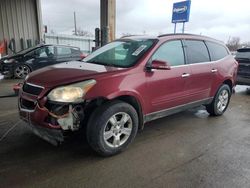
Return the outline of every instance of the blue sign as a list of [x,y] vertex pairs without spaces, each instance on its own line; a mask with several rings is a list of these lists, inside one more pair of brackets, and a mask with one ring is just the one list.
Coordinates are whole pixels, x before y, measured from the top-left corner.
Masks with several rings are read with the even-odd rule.
[[186,1],[175,3],[173,5],[172,19],[172,23],[184,22],[188,22],[189,20],[190,9],[191,1],[189,0],[187,1]]

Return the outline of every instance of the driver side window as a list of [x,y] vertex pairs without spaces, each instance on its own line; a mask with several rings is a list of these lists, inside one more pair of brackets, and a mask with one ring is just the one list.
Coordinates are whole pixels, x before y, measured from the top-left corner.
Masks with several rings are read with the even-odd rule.
[[46,47],[42,47],[35,50],[29,54],[28,55],[34,58],[44,58],[53,57],[54,55],[54,47],[52,46],[44,46]]
[[182,44],[180,40],[173,40],[175,41],[170,41],[165,43],[159,47],[152,57],[152,60],[160,60],[168,62],[171,66],[183,65],[185,64],[184,55]]

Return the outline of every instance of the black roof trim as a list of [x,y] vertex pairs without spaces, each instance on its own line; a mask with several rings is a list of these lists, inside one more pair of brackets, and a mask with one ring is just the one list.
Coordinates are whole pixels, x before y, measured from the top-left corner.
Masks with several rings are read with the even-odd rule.
[[250,47],[247,47],[243,48],[237,49],[238,52],[246,52],[250,51]]
[[170,33],[168,34],[164,34],[157,36],[160,37],[171,36],[178,35],[182,35],[193,36],[197,36],[211,38],[203,35],[202,35],[187,33]]
[[195,34],[189,33],[166,33],[168,34],[164,34],[157,36],[159,37],[163,37],[177,35],[185,35],[198,36],[204,36],[202,35]]
[[158,36],[160,39],[160,37],[173,36],[178,35],[176,36],[181,35],[179,36],[183,35],[186,36],[184,35],[188,36],[201,37],[202,37],[212,41],[222,43],[224,44],[224,42],[213,38],[211,37],[206,36],[197,34],[185,33],[170,33],[168,34],[163,34]]

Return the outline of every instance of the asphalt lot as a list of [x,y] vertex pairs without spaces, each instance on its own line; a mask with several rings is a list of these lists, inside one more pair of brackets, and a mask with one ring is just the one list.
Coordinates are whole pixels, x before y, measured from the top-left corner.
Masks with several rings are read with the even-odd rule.
[[5,97],[0,97],[0,187],[103,187],[145,187],[244,187],[250,187],[250,91],[243,86],[237,86],[229,107],[225,114],[220,117],[210,117],[202,107],[187,111],[148,123],[145,127],[144,131],[138,134],[134,142],[124,153],[108,158],[103,158],[96,155],[81,137],[71,139],[59,147],[54,147],[31,133],[24,123],[19,121],[17,111],[17,97],[6,97],[12,94],[11,85],[19,80],[0,80],[0,95]]

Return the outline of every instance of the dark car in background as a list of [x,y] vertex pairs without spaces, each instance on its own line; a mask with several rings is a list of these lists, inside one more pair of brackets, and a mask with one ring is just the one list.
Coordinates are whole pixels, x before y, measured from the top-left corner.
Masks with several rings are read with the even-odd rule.
[[237,78],[237,84],[240,85],[250,85],[250,48],[240,48],[242,49],[238,49],[236,54],[235,59],[238,61],[239,65],[238,73]]
[[85,56],[80,50],[80,48],[76,47],[69,46],[63,45],[59,45],[41,44],[43,45],[38,45],[34,47],[26,49],[15,54],[10,56],[5,57],[1,59],[0,60],[0,68],[1,74],[2,74],[8,77],[23,78],[24,78],[31,72],[38,69],[42,68],[46,66],[52,65],[68,61],[78,60],[82,60]]

